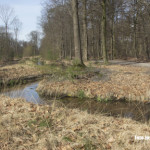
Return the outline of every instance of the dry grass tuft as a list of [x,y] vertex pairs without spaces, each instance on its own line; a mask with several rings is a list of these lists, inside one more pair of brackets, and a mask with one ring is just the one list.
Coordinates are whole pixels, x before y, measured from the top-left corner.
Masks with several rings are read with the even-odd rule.
[[128,149],[130,150],[135,149],[139,150],[144,149],[150,149],[149,141],[135,141],[134,138],[135,135],[148,136],[150,135],[150,128],[148,125],[133,121],[129,119],[124,119],[118,118],[108,117],[101,115],[93,115],[86,112],[80,111],[77,109],[67,109],[64,107],[60,107],[58,108],[55,102],[51,106],[45,105],[41,106],[28,103],[21,99],[11,99],[2,95],[0,98],[0,150],[18,150],[22,149],[31,150],[50,150],[48,149],[57,150],[71,150],[75,149],[88,150],[97,150],[110,149],[115,150]]
[[141,67],[123,66],[117,65],[103,66],[99,67],[98,65],[94,65],[96,68],[96,70],[100,69],[99,70],[102,75],[102,78],[97,75],[84,79],[80,79],[72,81],[58,81],[54,82],[42,81],[39,85],[38,90],[41,94],[49,96],[58,95],[76,96],[77,91],[84,91],[85,95],[90,98],[99,97],[104,98],[115,97],[118,99],[124,98],[124,97],[130,100],[146,101],[150,101],[150,73],[149,68]]
[[37,69],[34,65],[24,64],[15,64],[17,65],[13,65],[2,67],[0,69],[0,79],[6,80],[6,79],[8,80],[15,79],[26,76],[30,76],[34,75],[35,76],[41,74],[41,72],[37,70]]

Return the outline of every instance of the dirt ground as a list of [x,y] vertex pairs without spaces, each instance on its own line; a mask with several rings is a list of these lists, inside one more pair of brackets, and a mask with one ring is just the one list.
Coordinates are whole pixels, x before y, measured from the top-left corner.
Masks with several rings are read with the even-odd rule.
[[[144,67],[150,67],[150,62],[142,62],[144,63],[140,62],[136,62],[135,60],[131,61],[123,60],[110,60],[109,63],[113,65],[127,65],[131,66]],[[104,61],[98,61],[102,63]]]

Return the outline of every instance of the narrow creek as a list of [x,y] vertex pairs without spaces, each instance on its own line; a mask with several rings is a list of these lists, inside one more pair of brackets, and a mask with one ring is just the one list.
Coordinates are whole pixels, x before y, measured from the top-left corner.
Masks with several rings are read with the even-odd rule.
[[[101,113],[108,116],[121,117],[130,118],[134,120],[142,122],[146,122],[150,120],[150,103],[132,102],[121,101],[103,102],[98,102],[94,100],[81,99],[77,98],[71,98],[65,97],[65,98],[58,100],[55,101],[59,102],[57,101],[62,102],[58,104],[62,104],[66,106],[64,107],[71,108],[77,108],[84,111],[86,110],[89,113]],[[23,98],[27,100],[25,101],[31,102],[37,104],[51,104],[52,101],[45,100],[47,99],[40,96],[36,90],[37,86],[38,86],[38,82],[34,82],[23,86],[16,86],[13,88],[9,88],[1,91],[0,95],[1,94],[8,96],[12,98]]]
[[44,102],[43,98],[40,97],[36,90],[37,86],[38,86],[38,82],[33,82],[35,83],[31,83],[26,85],[20,86],[18,85],[12,88],[7,88],[3,90],[2,90],[0,94],[2,94],[8,96],[12,98],[24,98],[26,101],[31,102],[37,104],[43,104]]

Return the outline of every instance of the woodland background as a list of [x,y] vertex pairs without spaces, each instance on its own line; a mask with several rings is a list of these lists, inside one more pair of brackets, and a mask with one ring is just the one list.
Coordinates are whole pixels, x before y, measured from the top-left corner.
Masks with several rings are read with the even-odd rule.
[[16,17],[11,7],[0,5],[0,18],[4,25],[5,26],[0,26],[0,60],[10,60],[14,58],[20,58],[26,56],[34,56],[40,54],[43,58],[48,59],[72,59],[77,58],[81,59],[85,61],[89,59],[101,59],[103,58],[105,62],[110,59],[120,59],[135,58],[140,59],[149,60],[150,56],[150,0],[71,0],[46,0],[42,5],[43,8],[39,22],[40,27],[41,26],[43,33],[41,33],[38,31],[32,31],[29,35],[29,41],[19,41],[17,37],[21,28],[21,24],[20,20]]

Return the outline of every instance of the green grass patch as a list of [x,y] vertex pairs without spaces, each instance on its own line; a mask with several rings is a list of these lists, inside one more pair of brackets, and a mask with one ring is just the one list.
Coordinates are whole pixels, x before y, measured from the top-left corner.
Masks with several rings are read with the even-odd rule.
[[84,91],[83,90],[79,90],[79,92],[78,90],[76,95],[79,99],[83,99],[86,98],[86,95]]
[[52,121],[49,119],[45,120],[47,119],[38,118],[34,120],[30,120],[28,123],[29,128],[30,127],[34,126],[41,127],[47,127],[48,128],[52,126]]
[[85,150],[95,150],[96,149],[96,145],[95,147],[92,143],[93,142],[88,139],[85,139],[84,144],[85,142],[84,149]]
[[63,136],[63,140],[67,141],[68,142],[73,142],[71,138],[65,136],[64,138]]
[[31,120],[28,122],[28,126],[32,127],[30,126],[35,125],[37,124],[37,120]]
[[99,96],[97,96],[96,100],[99,102],[107,102],[105,103],[113,101],[114,100],[110,97],[106,98],[108,97],[104,98],[103,98]]

